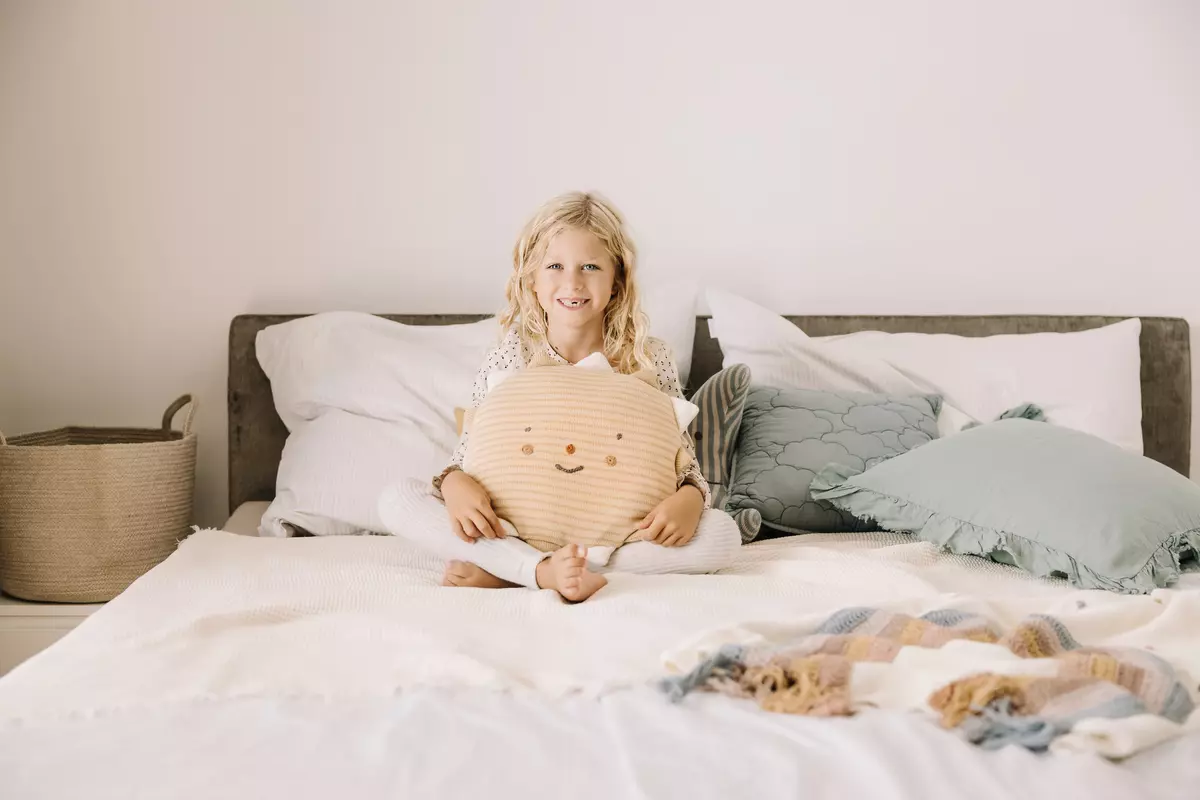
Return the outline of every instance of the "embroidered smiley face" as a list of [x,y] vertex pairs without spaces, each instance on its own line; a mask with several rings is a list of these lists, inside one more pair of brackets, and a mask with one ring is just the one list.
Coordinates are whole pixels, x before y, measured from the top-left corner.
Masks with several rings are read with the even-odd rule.
[[[579,464],[572,466],[567,466],[557,461],[554,465],[558,471],[568,474],[573,474],[583,471],[585,465]],[[536,450],[533,444],[526,443],[521,446],[521,451],[526,457],[534,454]],[[607,454],[602,461],[609,467],[615,467],[618,462],[616,455]],[[575,443],[568,443],[563,448],[565,455],[573,456],[578,452]],[[615,438],[618,442],[624,438],[624,433],[616,433]],[[532,432],[532,426],[524,427],[524,432],[528,433]]]
[[[556,469],[567,474],[573,474],[582,471],[584,468],[583,464],[572,467],[567,467],[560,463],[555,463]],[[533,444],[529,443],[524,443],[521,448],[522,455],[529,456],[534,454],[536,450]],[[574,455],[576,452],[576,446],[569,442],[564,448],[566,455]],[[532,433],[532,426],[528,426],[523,429],[525,433]]]

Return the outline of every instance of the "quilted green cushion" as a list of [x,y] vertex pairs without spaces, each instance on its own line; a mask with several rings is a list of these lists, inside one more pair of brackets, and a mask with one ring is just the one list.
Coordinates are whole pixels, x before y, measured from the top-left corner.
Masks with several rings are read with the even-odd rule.
[[787,532],[837,532],[878,529],[853,514],[810,496],[810,484],[816,473],[830,463],[861,470],[932,441],[937,435],[937,419],[942,400],[936,396],[901,396],[853,392],[835,392],[754,386],[746,399],[729,490],[729,513],[756,509],[765,525]]

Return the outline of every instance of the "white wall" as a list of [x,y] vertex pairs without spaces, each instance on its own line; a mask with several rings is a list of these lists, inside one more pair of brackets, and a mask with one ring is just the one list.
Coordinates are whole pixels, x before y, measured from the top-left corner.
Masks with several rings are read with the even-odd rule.
[[482,312],[498,305],[513,236],[534,205],[565,188],[598,188],[624,208],[639,235],[647,277],[686,277],[735,289],[784,313],[1080,313],[1177,315],[1200,321],[1200,3],[1145,0],[781,2],[399,2],[5,0],[0,18],[0,429],[19,432],[66,423],[152,425],[174,395],[193,390],[200,398],[199,522],[224,521],[226,332],[230,317],[243,312],[307,312],[338,308],[396,312]]

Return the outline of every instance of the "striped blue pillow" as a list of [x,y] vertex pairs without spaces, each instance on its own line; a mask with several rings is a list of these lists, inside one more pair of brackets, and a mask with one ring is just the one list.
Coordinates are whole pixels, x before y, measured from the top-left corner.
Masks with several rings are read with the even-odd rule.
[[[710,486],[713,508],[724,510],[729,492],[728,488],[734,454],[744,406],[751,384],[750,368],[743,364],[735,364],[720,371],[707,380],[692,396],[691,401],[699,407],[699,412],[688,430],[695,444],[698,463],[702,473]],[[762,517],[756,509],[744,509],[734,515],[745,543],[758,535]]]

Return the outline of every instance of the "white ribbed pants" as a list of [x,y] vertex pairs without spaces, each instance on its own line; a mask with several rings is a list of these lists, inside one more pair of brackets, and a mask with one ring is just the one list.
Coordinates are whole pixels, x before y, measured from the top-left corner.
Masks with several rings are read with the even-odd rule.
[[[389,531],[444,559],[470,562],[500,579],[537,589],[536,567],[549,553],[541,551],[518,538],[514,526],[502,520],[508,536],[502,539],[481,538],[471,542],[462,541],[453,531],[444,503],[433,495],[427,482],[409,479],[388,488],[381,494],[378,504],[380,517]],[[621,572],[645,574],[699,574],[712,572],[730,565],[741,545],[741,535],[734,520],[722,510],[704,509],[694,536],[684,547],[665,547],[652,542],[636,541],[617,547],[590,547],[588,554],[589,565],[595,572]]]

